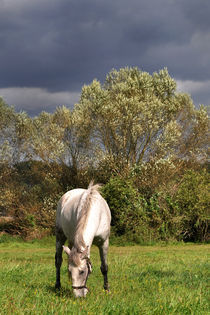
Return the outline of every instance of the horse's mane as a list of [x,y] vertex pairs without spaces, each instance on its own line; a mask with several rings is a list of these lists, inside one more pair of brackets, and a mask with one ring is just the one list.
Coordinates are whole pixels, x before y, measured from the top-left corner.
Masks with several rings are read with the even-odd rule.
[[78,251],[81,251],[81,249],[86,247],[86,245],[83,238],[83,232],[87,223],[87,220],[92,201],[101,186],[100,184],[95,184],[92,180],[89,185],[87,190],[82,194],[78,207],[78,212],[80,212],[79,218],[78,221],[76,228],[74,240],[74,247],[76,247]]

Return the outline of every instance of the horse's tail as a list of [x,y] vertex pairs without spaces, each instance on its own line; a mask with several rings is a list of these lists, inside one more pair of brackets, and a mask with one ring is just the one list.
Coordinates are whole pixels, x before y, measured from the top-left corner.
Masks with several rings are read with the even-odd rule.
[[94,184],[94,182],[92,179],[91,182],[89,184],[88,189],[90,193],[93,193],[95,191],[99,192],[99,191],[102,186],[101,184]]

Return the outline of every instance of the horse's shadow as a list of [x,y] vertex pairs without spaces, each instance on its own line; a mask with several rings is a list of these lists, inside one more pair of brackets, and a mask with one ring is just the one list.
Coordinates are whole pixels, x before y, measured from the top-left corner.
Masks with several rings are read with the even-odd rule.
[[56,296],[61,297],[72,298],[74,297],[72,291],[68,288],[62,287],[59,289],[57,289],[53,286],[47,285],[46,288],[47,291],[51,293],[54,293]]

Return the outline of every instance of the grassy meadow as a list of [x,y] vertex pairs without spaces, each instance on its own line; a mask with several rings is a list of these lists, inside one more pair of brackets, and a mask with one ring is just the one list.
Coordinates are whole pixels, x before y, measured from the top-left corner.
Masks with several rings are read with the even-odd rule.
[[67,275],[67,260],[65,256],[61,271],[62,290],[58,293],[54,289],[55,276],[54,259],[54,239],[25,242],[8,238],[3,236],[0,241],[0,314],[122,314],[210,314],[208,295],[208,283],[209,269],[208,258],[210,250],[210,245],[200,245],[188,244],[149,246],[110,246],[109,255],[109,279],[111,291],[107,293],[103,289],[103,280],[100,271],[100,262],[97,248],[93,246],[91,250],[91,260],[93,264],[93,271],[87,283],[90,291],[85,299],[76,299],[72,296],[72,292]]

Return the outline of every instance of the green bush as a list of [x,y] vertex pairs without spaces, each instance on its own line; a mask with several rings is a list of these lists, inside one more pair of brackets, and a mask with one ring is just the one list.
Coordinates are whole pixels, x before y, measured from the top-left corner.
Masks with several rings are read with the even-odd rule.
[[148,199],[146,212],[148,217],[150,229],[152,229],[155,240],[161,240],[165,241],[180,240],[180,236],[182,229],[182,223],[183,217],[180,213],[180,210],[177,205],[172,196],[167,191],[163,192],[155,193]]
[[209,181],[210,177],[205,169],[200,172],[191,170],[186,172],[183,178],[178,190],[175,198],[181,212],[183,216],[183,229],[182,233],[184,241],[205,241],[209,240],[208,225],[210,217],[210,189]]
[[139,243],[146,242],[182,240],[187,241],[200,241],[198,242],[208,241],[209,237],[208,231],[209,215],[209,175],[206,170],[201,171],[187,170],[185,174],[174,181],[168,182],[168,187],[164,186],[157,192],[153,192],[152,195],[146,191],[139,192],[132,179],[125,178],[118,176],[111,178],[103,188],[103,194],[109,205],[112,215],[112,225],[113,235],[122,237],[128,241],[134,241]]
[[111,211],[112,217],[112,224],[115,234],[119,236],[126,235],[128,241],[135,241],[139,243],[149,239],[150,235],[149,234],[146,214],[145,211],[145,202],[144,198],[139,195],[137,189],[133,185],[132,181],[128,179],[124,179],[120,177],[115,177],[110,179],[108,183],[102,188],[102,193],[104,197],[108,203]]

